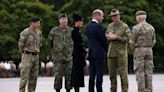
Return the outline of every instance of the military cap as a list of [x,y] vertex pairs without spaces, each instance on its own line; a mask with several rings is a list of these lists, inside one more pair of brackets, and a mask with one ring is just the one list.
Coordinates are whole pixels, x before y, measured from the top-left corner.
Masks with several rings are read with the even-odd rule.
[[60,19],[64,17],[68,17],[67,16],[65,13],[61,13],[58,17],[58,19]]
[[142,10],[140,10],[135,13],[136,16],[141,15],[146,15],[146,12]]
[[30,18],[32,19],[29,21],[33,22],[37,22],[40,21],[40,18],[36,17],[38,16],[34,16]]
[[82,21],[83,19],[83,17],[77,14],[73,14],[72,19],[73,17],[73,21]]
[[112,9],[109,16],[113,16],[121,14],[123,12],[119,12],[119,10],[117,9]]

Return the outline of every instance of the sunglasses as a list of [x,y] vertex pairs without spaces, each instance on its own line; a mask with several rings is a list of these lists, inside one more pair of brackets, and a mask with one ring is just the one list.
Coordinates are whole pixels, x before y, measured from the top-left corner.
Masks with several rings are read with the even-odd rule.
[[112,17],[118,16],[118,14],[116,15],[112,15]]

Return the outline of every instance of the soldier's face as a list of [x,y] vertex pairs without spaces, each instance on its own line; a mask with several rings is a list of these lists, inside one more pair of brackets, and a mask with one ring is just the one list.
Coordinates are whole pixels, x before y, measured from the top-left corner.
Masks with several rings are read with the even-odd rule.
[[68,18],[67,17],[63,17],[59,19],[59,21],[60,25],[65,26],[67,26],[68,22]]
[[140,23],[142,20],[142,15],[138,15],[137,17],[136,15],[136,19],[137,23]]
[[33,22],[31,23],[34,29],[35,28],[39,28],[40,26],[40,21],[36,21],[38,22]]
[[112,18],[113,22],[119,22],[120,20],[120,15],[118,13],[117,15],[113,15]]

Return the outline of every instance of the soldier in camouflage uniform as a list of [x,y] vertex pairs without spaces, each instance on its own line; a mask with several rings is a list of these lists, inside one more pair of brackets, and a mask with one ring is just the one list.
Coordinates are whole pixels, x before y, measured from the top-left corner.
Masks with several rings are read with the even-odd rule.
[[107,56],[108,60],[108,66],[109,72],[111,83],[111,87],[110,92],[117,92],[117,72],[120,76],[121,80],[122,92],[128,92],[128,63],[127,56],[128,58],[127,52],[127,48],[128,42],[129,36],[128,38],[129,30],[130,30],[127,24],[120,20],[120,14],[119,10],[115,9],[112,9],[110,16],[112,17],[113,22],[109,24],[106,32],[106,36],[109,42],[108,52]]
[[28,92],[35,92],[36,85],[37,81],[37,79],[39,68],[39,56],[41,44],[42,39],[42,35],[40,30],[38,29],[40,25],[40,19],[37,17],[32,17],[31,22],[31,23],[30,27],[29,27],[25,29],[20,33],[20,37],[18,45],[19,49],[19,51],[20,51],[22,55],[21,62],[21,66],[20,77],[21,75],[20,81],[19,92],[25,92],[26,85],[28,85]]
[[65,79],[65,87],[67,92],[70,92],[71,86],[71,78],[72,62],[72,56],[73,42],[71,36],[71,30],[73,29],[67,26],[68,22],[68,19],[66,14],[62,13],[63,14],[59,15],[59,21],[60,25],[56,27],[52,28],[52,29],[49,34],[48,38],[50,43],[50,45],[52,49],[52,55],[54,66],[54,74],[55,78],[54,83],[54,90],[55,88],[56,92],[60,92],[60,90],[62,87],[62,78],[64,75]]
[[138,85],[138,92],[152,92],[152,83],[153,67],[154,67],[153,62],[153,53],[152,49],[156,42],[155,34],[155,30],[154,30],[153,26],[146,22],[146,12],[144,11],[137,11],[136,14],[136,19],[138,23],[138,24],[133,27],[132,33],[130,41],[132,50],[133,50],[134,57],[133,62],[134,60],[134,70],[135,72]]

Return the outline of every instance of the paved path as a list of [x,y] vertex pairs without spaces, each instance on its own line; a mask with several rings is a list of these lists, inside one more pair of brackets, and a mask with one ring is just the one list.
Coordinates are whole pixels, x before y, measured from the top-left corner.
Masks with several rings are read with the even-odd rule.
[[[19,84],[19,80],[21,79],[17,78],[0,78],[0,92],[18,92]],[[53,89],[53,85],[54,79],[53,77],[39,77],[38,80],[36,91],[37,92],[56,92]],[[153,92],[164,92],[164,74],[154,74],[153,79]],[[129,92],[137,92],[137,86],[135,76],[134,74],[127,75],[129,76]],[[109,91],[110,87],[110,83],[108,75],[105,75],[104,77],[103,88],[103,92],[111,92]],[[86,76],[85,79],[85,86],[87,87],[81,88],[81,92],[88,92],[88,76]],[[118,76],[118,92],[121,92],[120,83],[120,79]],[[65,92],[64,87],[61,91],[61,92]],[[71,92],[74,92],[72,89]]]

